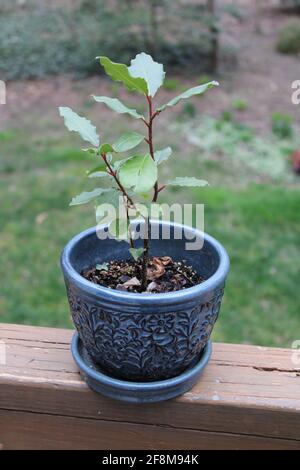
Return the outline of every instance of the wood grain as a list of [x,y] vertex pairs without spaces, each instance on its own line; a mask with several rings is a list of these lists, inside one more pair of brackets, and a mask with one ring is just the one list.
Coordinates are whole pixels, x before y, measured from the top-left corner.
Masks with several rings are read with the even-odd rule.
[[212,359],[200,381],[192,390],[181,397],[167,402],[142,406],[110,400],[89,390],[81,379],[70,353],[70,342],[73,332],[68,330],[0,324],[0,340],[5,342],[7,365],[0,365],[0,441],[4,449],[32,448],[97,449],[224,449],[300,449],[300,366],[292,365],[292,350],[265,348],[243,345],[214,344]]

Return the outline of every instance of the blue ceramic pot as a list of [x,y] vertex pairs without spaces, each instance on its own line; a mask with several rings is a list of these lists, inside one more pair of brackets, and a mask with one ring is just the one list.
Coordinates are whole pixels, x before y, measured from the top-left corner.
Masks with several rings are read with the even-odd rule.
[[[151,225],[159,229],[158,239],[151,239],[151,256],[169,256],[178,261],[184,260],[206,279],[202,284],[180,291],[162,294],[139,294],[113,290],[93,284],[80,275],[82,271],[96,264],[118,259],[123,260],[128,259],[128,244],[110,239],[101,240],[97,237],[96,228],[89,229],[74,237],[66,246],[62,254],[61,261],[72,317],[82,343],[94,361],[110,376],[133,381],[154,381],[168,379],[179,375],[189,367],[193,367],[200,359],[202,351],[209,339],[214,325],[218,317],[224,290],[225,281],[229,270],[229,258],[223,246],[209,235],[203,234],[195,229],[173,223],[152,221]],[[192,237],[204,238],[204,245],[199,251],[186,250],[186,242],[191,242]],[[170,226],[170,239],[161,239],[161,229]],[[176,240],[176,230],[184,228],[183,238]],[[99,231],[106,231],[107,227],[103,226]]]

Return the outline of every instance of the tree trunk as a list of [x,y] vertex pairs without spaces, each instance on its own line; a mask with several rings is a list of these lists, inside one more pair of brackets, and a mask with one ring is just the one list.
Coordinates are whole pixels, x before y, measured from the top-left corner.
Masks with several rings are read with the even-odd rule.
[[219,49],[219,34],[217,26],[216,7],[216,0],[207,0],[207,10],[209,14],[210,19],[209,24],[209,29],[211,37],[211,46],[210,67],[210,71],[214,73],[218,71]]
[[149,45],[150,53],[154,56],[157,52],[157,45],[159,41],[158,20],[158,0],[148,0],[149,10]]

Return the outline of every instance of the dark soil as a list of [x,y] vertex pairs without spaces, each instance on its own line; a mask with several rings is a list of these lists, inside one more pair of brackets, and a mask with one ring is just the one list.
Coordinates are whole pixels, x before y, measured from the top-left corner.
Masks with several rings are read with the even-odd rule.
[[[147,270],[147,293],[164,293],[176,291],[192,287],[204,281],[204,278],[194,271],[191,267],[186,265],[184,261],[180,262],[174,261],[169,257],[154,257],[149,260]],[[125,261],[113,261],[96,266],[82,272],[83,277],[96,284],[112,289],[123,291],[138,293],[142,293],[141,282],[141,272],[142,264],[141,260],[136,261],[130,260]]]

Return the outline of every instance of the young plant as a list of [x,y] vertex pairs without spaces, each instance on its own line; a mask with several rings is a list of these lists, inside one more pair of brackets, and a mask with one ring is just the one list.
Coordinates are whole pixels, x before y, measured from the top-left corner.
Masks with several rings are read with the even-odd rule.
[[[131,222],[138,212],[139,204],[145,202],[157,203],[160,192],[169,185],[186,186],[204,186],[208,182],[192,177],[178,177],[163,184],[159,184],[158,172],[159,166],[169,158],[172,152],[170,146],[156,151],[154,144],[154,122],[159,119],[160,114],[182,101],[196,95],[201,95],[207,90],[219,84],[213,81],[189,89],[159,107],[154,107],[154,98],[158,90],[163,84],[165,77],[163,65],[154,61],[151,56],[141,52],[131,62],[130,66],[113,62],[108,58],[103,56],[98,58],[106,73],[114,81],[121,82],[129,90],[139,93],[144,97],[147,107],[147,116],[143,115],[131,107],[127,106],[118,99],[104,96],[92,96],[96,102],[105,104],[110,109],[121,114],[127,114],[131,117],[140,121],[145,127],[146,133],[126,132],[113,143],[102,143],[95,127],[86,118],[81,117],[68,107],[60,107],[59,111],[68,129],[79,133],[84,141],[91,143],[92,147],[85,150],[93,154],[99,161],[97,166],[88,173],[88,177],[109,178],[111,184],[108,189],[97,187],[92,191],[84,192],[72,199],[70,205],[84,204],[96,199],[97,203],[96,213],[97,221],[103,220],[105,215],[100,205],[108,202],[117,206],[121,197],[126,210],[126,218],[110,220],[109,231],[116,239],[128,241],[130,246],[129,251],[136,261],[142,256],[141,269],[141,282],[143,291],[147,286],[147,267],[149,255],[149,219],[147,214],[139,213],[144,219],[145,225],[143,247],[136,249],[132,233]],[[122,156],[126,152],[131,151],[143,142],[148,146],[146,151],[133,152],[130,156]]]

